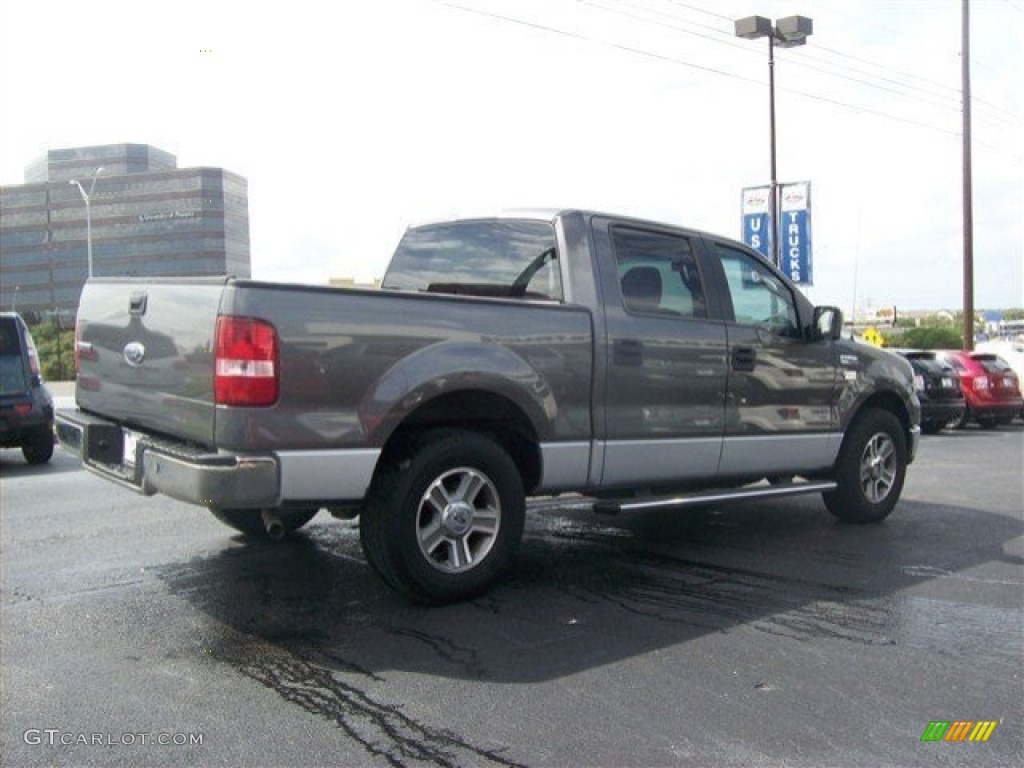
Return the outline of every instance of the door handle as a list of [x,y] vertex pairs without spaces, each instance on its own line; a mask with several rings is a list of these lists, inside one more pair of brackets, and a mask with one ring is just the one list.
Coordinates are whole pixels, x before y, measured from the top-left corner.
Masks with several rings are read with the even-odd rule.
[[749,347],[735,347],[732,352],[731,361],[732,369],[739,372],[750,372],[754,371],[756,363],[756,349]]

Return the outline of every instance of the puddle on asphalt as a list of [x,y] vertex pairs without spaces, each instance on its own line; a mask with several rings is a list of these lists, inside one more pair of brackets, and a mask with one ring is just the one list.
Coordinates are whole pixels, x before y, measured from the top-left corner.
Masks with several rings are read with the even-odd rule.
[[[158,570],[170,590],[213,619],[222,640],[210,641],[214,657],[278,693],[282,698],[332,722],[374,757],[393,764],[515,766],[509,755],[492,746],[475,744],[467,736],[417,721],[389,692],[389,677],[408,672],[472,683],[528,683],[573,674],[596,664],[613,663],[710,633],[751,630],[794,642],[819,641],[921,649],[954,658],[993,659],[1015,666],[1024,652],[1019,611],[912,595],[909,588],[938,576],[891,560],[909,554],[894,546],[881,561],[877,545],[894,535],[856,530],[842,538],[811,528],[812,546],[780,536],[766,543],[763,532],[743,536],[743,527],[723,530],[714,519],[689,523],[697,532],[690,541],[679,535],[670,542],[598,519],[548,514],[530,521],[522,551],[511,572],[487,595],[470,603],[431,609],[409,605],[382,585],[362,559],[355,524],[319,523],[296,540],[275,546],[227,544],[222,552]],[[601,627],[601,643],[594,644],[594,627]]]

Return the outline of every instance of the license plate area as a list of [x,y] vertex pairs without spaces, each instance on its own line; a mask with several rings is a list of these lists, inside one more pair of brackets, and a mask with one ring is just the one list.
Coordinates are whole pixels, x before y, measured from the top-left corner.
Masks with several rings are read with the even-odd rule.
[[83,458],[89,462],[115,466],[122,464],[123,448],[123,438],[121,429],[117,425],[105,424],[90,424],[86,431],[86,441]]

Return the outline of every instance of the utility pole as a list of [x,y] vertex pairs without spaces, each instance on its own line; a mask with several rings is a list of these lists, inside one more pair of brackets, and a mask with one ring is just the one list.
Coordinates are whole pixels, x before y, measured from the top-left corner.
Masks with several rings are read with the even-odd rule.
[[962,38],[961,43],[962,109],[963,237],[963,341],[962,346],[965,351],[971,351],[974,346],[973,247],[973,217],[972,194],[970,61],[969,0],[962,0]]

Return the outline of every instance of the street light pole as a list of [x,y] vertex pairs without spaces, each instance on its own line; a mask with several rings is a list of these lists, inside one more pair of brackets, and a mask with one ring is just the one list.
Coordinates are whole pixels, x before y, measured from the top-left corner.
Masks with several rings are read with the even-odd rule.
[[735,21],[735,35],[745,39],[769,38],[769,119],[770,166],[771,248],[772,259],[777,268],[781,263],[781,232],[779,190],[777,172],[774,52],[776,44],[785,48],[805,45],[807,37],[813,33],[813,19],[801,16],[792,16],[780,19],[773,25],[772,21],[764,17],[752,16]]
[[87,240],[87,277],[92,279],[93,273],[93,259],[91,225],[91,199],[96,183],[98,175],[104,170],[103,166],[95,169],[88,193],[86,193],[80,182],[75,179],[70,179],[69,184],[76,185],[85,204],[86,218]]
[[771,33],[768,37],[769,43],[769,72],[770,154],[771,231],[772,245],[771,251],[773,261],[776,267],[780,267],[781,263],[780,234],[781,230],[779,217],[780,211],[777,169],[776,123],[775,100],[775,86],[774,59],[775,35]]

